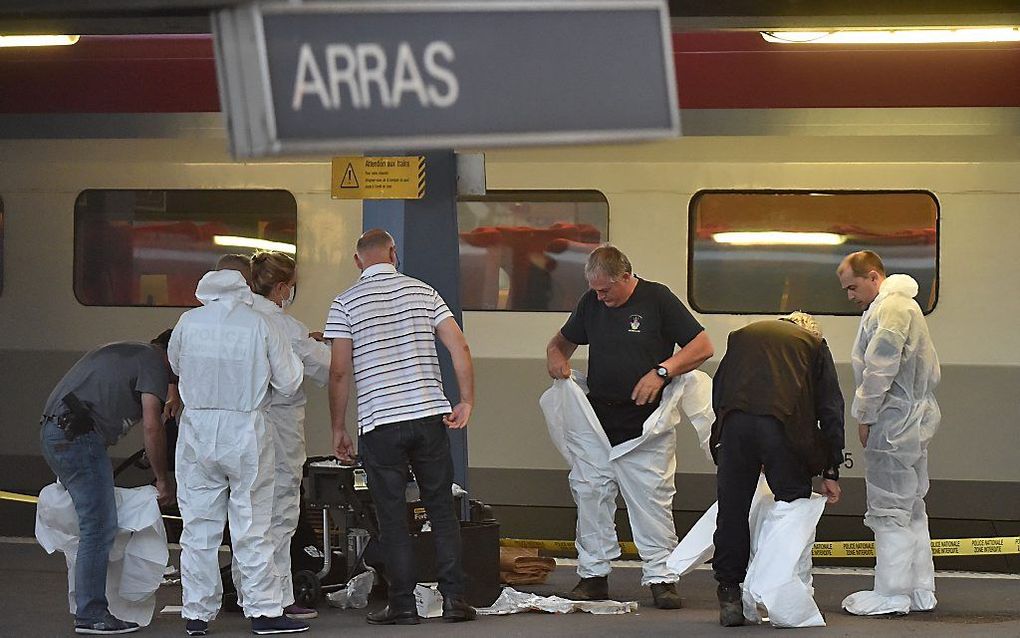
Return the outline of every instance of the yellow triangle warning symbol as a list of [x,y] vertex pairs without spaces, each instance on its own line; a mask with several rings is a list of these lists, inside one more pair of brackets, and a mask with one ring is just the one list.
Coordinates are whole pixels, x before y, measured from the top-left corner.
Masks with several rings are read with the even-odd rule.
[[359,188],[359,183],[352,163],[349,162],[340,184],[340,188],[345,189],[355,189]]

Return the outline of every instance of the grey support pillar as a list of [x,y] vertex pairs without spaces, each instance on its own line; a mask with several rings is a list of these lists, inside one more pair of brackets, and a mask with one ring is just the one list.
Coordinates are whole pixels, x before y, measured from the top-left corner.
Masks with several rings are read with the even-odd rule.
[[[363,229],[382,228],[390,232],[397,244],[401,272],[426,282],[438,291],[446,302],[459,324],[463,325],[460,297],[459,266],[459,241],[456,209],[457,197],[455,154],[451,151],[424,153],[426,160],[426,196],[420,200],[365,200],[363,204]],[[468,461],[466,430],[449,430],[454,468],[454,481],[466,489]],[[449,354],[437,339],[445,393],[452,406],[459,402],[459,389]]]

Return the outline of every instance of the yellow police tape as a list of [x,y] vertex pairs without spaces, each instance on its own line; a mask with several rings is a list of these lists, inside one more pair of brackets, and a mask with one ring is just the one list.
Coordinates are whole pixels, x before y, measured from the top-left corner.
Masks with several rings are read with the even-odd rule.
[[34,504],[38,503],[38,496],[26,495],[10,492],[0,490],[0,500],[7,500],[26,503]]
[[[937,539],[931,541],[933,555],[938,556],[1003,555],[1020,554],[1020,536],[972,538],[960,539]],[[828,541],[814,543],[812,556],[818,558],[865,558],[874,556],[874,541]],[[504,538],[500,540],[500,546],[507,547],[540,549],[559,552],[576,552],[574,541],[561,540],[539,540]],[[0,490],[0,500],[6,500],[34,504],[38,503],[38,497],[10,492]],[[633,542],[619,542],[622,553],[635,555],[639,552]],[[168,519],[181,520],[180,517],[164,515]]]
[[[940,539],[931,541],[933,556],[957,555],[997,555],[1020,554],[1020,536],[1003,537],[956,539]],[[816,542],[813,547],[812,556],[818,558],[857,558],[874,556],[874,541],[830,541],[828,542]],[[560,552],[576,552],[574,541],[552,540],[536,540],[505,538],[500,541],[502,547],[529,548]],[[639,552],[633,542],[620,542],[622,553],[635,555]]]
[[[0,500],[5,500],[33,504],[37,504],[39,500],[38,496],[27,495],[0,490]],[[167,515],[163,514],[162,518],[170,520],[182,520],[180,516]]]

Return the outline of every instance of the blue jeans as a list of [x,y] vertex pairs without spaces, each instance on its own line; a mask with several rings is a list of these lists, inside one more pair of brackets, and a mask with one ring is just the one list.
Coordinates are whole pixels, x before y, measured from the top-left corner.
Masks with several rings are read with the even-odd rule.
[[67,440],[64,433],[53,420],[45,418],[41,430],[41,445],[44,458],[72,499],[79,521],[80,537],[75,567],[76,622],[90,623],[104,620],[109,614],[106,593],[106,579],[110,553],[118,527],[112,467],[103,438],[95,431],[80,435],[72,441]]
[[408,466],[412,468],[432,527],[439,589],[445,598],[458,598],[464,595],[464,576],[461,564],[461,535],[452,495],[453,466],[446,427],[439,416],[382,425],[361,436],[359,448],[368,480],[369,489],[376,508],[387,579],[389,583],[389,603],[391,610],[401,612],[414,610],[415,565],[409,532],[405,491],[409,477]]

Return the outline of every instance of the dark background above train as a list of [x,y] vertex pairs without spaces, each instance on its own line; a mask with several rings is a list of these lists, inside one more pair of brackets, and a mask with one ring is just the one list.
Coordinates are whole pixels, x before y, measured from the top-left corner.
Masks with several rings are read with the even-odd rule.
[[[974,26],[1016,24],[1020,18],[1020,8],[1014,0],[901,0],[893,3],[883,0],[827,0],[822,2],[807,0],[669,0],[668,4],[674,30],[809,28],[880,26]],[[0,4],[0,33],[9,34],[63,33],[88,34],[207,33],[210,29],[209,13],[220,8],[243,4],[240,0],[8,0]]]

